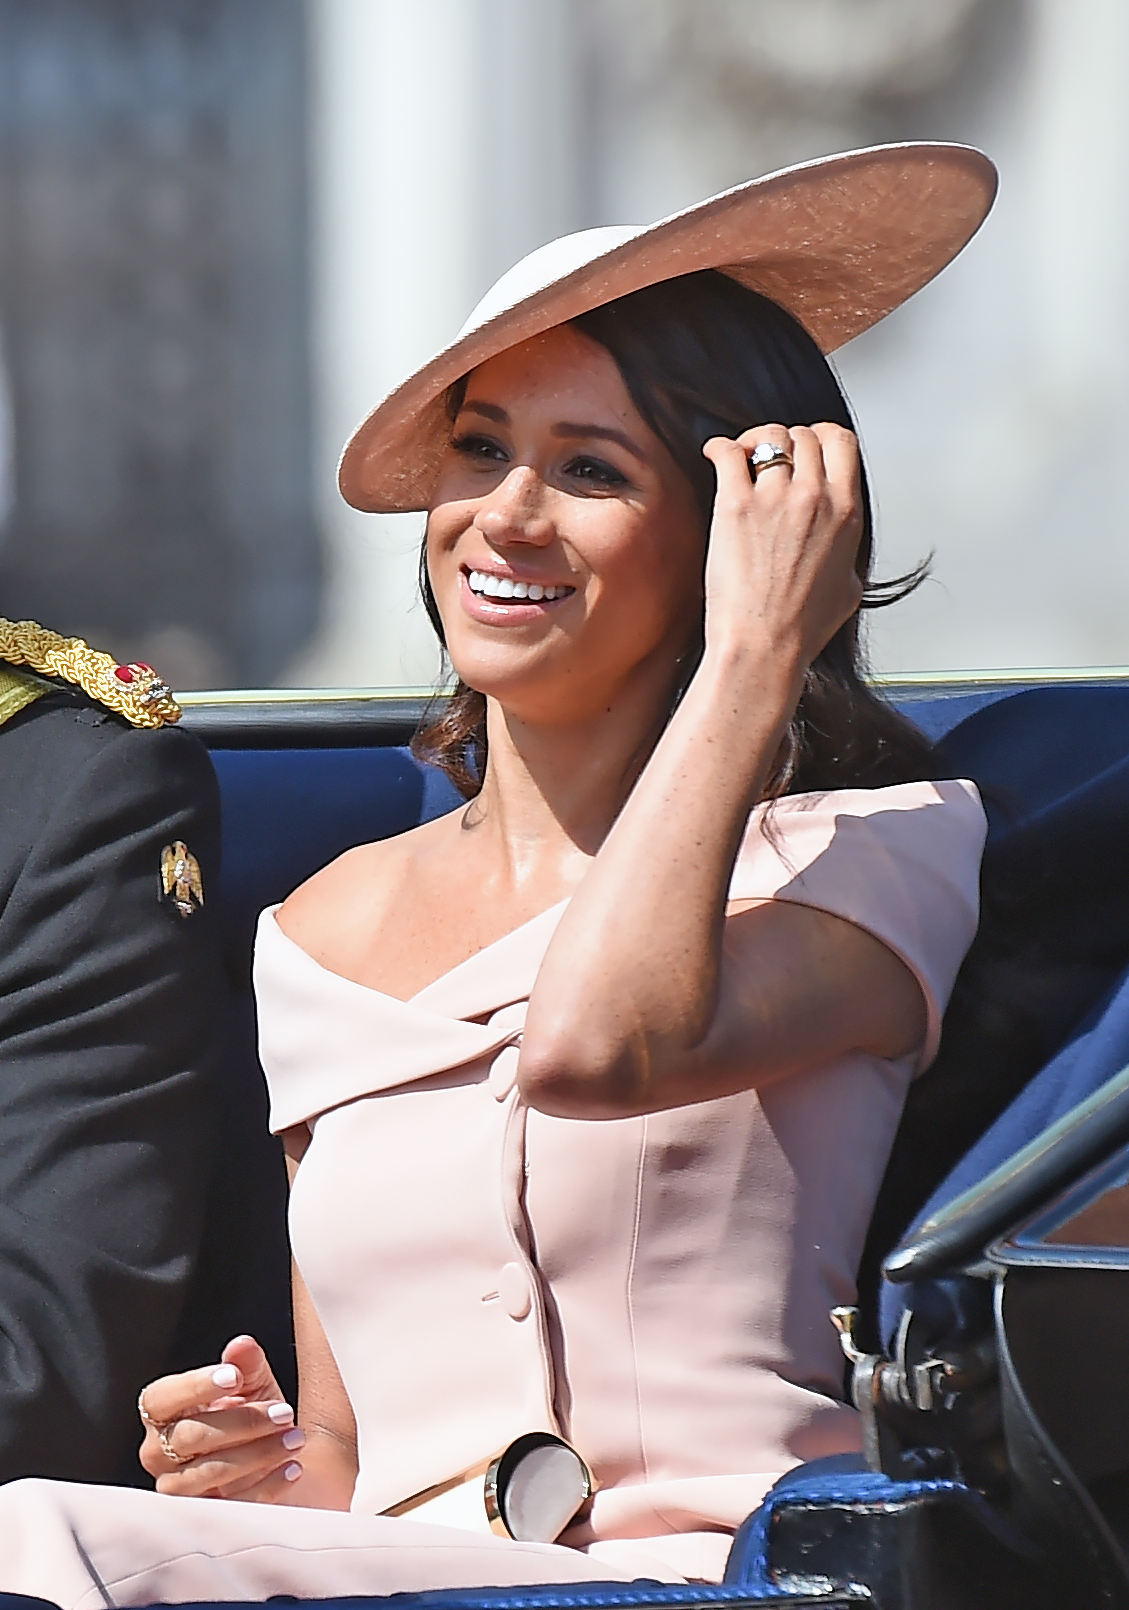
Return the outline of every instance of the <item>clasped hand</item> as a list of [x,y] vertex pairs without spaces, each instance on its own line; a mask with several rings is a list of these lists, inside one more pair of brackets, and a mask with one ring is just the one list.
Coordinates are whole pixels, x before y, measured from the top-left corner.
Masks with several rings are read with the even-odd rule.
[[284,1399],[260,1345],[247,1335],[228,1343],[220,1364],[161,1378],[145,1387],[138,1404],[146,1430],[139,1457],[161,1493],[238,1499],[261,1502],[279,1502],[304,1472],[295,1456],[305,1444],[305,1435],[295,1423],[294,1410]]

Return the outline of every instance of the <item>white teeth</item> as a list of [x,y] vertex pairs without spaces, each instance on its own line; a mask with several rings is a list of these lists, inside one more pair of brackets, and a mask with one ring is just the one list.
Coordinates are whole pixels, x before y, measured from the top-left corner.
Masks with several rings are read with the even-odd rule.
[[470,590],[477,595],[505,599],[514,598],[535,601],[552,601],[569,593],[574,589],[563,586],[545,586],[534,583],[516,582],[509,578],[473,570],[466,574]]

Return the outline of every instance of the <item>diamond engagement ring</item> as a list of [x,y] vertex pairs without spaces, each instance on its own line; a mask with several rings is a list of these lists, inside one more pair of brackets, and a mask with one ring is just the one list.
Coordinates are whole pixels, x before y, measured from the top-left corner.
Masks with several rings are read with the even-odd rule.
[[793,466],[793,458],[787,449],[768,442],[758,443],[749,456],[748,460],[753,479],[756,480],[758,473],[769,467],[779,465]]

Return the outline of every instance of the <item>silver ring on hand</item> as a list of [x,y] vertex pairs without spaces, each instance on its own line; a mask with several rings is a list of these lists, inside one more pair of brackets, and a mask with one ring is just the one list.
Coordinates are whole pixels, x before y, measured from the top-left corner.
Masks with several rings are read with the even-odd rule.
[[171,1463],[179,1465],[191,1462],[191,1456],[185,1456],[178,1453],[171,1444],[171,1434],[180,1422],[178,1418],[170,1421],[159,1422],[152,1418],[144,1406],[144,1388],[137,1399],[137,1408],[139,1416],[144,1425],[156,1432],[163,1453]]
[[765,442],[757,444],[748,457],[748,461],[753,480],[757,479],[758,473],[769,467],[780,465],[793,466],[793,459],[789,450],[772,443]]

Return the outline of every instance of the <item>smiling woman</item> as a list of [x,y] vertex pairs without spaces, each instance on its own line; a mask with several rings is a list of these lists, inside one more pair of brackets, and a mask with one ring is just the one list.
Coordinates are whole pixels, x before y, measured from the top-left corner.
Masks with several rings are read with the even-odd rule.
[[[594,456],[575,462],[574,481],[586,480],[593,491],[628,482],[631,464],[647,464],[643,441],[650,441],[652,459],[665,448],[692,492],[703,546],[697,573],[686,584],[699,595],[705,538],[713,512],[714,475],[701,447],[713,434],[735,436],[752,423],[834,421],[852,430],[851,412],[830,366],[804,327],[768,299],[713,270],[657,284],[581,315],[564,329],[598,344],[614,362],[615,374],[603,378],[635,418],[639,440],[609,424],[582,426],[562,420],[553,428],[580,449],[585,431]],[[873,786],[930,775],[928,748],[918,733],[875,694],[864,679],[859,616],[853,613],[811,665],[769,793],[798,792],[853,782]],[[443,768],[468,797],[477,790],[486,758],[485,700],[478,689],[460,681],[453,699],[415,740],[416,753]],[[859,462],[863,525],[855,567],[865,587],[863,609],[895,604],[917,586],[925,569],[875,586],[872,581],[873,523],[864,467]],[[496,424],[509,424],[508,416],[484,402],[465,403],[466,379],[451,386],[446,404],[460,442],[463,412]],[[445,628],[434,598],[426,544],[421,552],[420,585],[429,616],[442,644]],[[496,457],[505,451],[483,431],[476,438],[467,422],[466,451]],[[692,672],[702,647],[700,611],[696,639],[685,660],[683,684]],[[618,466],[597,450],[603,444],[630,456]],[[489,596],[507,579],[502,573],[478,589]]]
[[[734,1531],[778,1475],[800,1460],[858,1450],[859,1420],[841,1398],[841,1362],[827,1309],[849,1302],[868,1221],[909,1080],[933,1058],[952,980],[975,931],[984,815],[972,783],[931,779],[928,747],[860,684],[857,611],[868,598],[870,519],[851,417],[820,351],[887,312],[951,258],[984,214],[993,186],[985,158],[949,147],[861,152],[749,184],[659,226],[559,241],[512,271],[454,346],[410,378],[360,429],[343,458],[342,488],[359,507],[427,507],[427,603],[458,678],[461,720],[425,738],[470,797],[462,808],[394,839],[350,850],[261,917],[255,965],[262,1058],[289,1161],[300,1394],[296,1421],[256,1340],[239,1336],[215,1363],[145,1388],[143,1460],[157,1495],[24,1484],[0,1493],[0,1586],[72,1604],[94,1589],[113,1602],[365,1591],[587,1579],[719,1580]],[[543,1504],[500,1493],[528,1450],[571,1483]]]
[[[428,528],[426,559],[430,588],[449,654],[482,705],[489,694],[523,711],[544,692],[559,722],[619,701],[640,679],[669,681],[700,627],[705,536],[689,485],[666,449],[639,415],[609,352],[567,324],[502,353],[474,372],[455,417],[452,441],[439,472]],[[471,570],[495,577],[494,594],[470,588]],[[540,603],[527,601],[530,583],[543,589]],[[514,598],[519,582],[526,587],[526,602]]]

